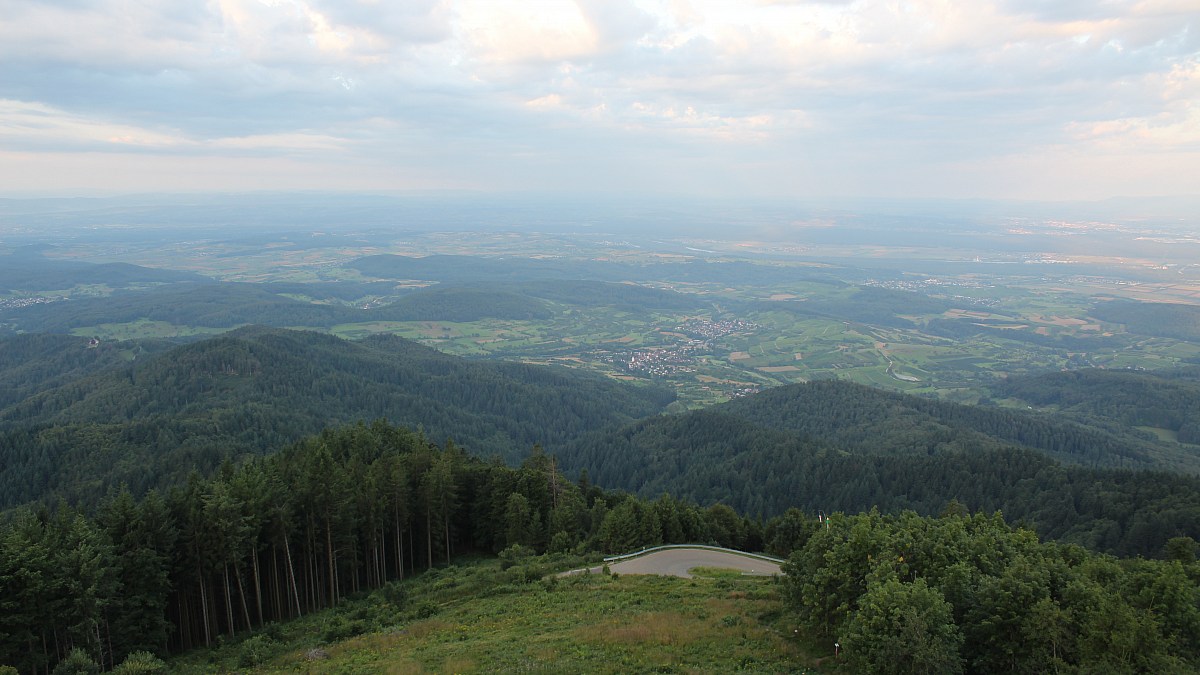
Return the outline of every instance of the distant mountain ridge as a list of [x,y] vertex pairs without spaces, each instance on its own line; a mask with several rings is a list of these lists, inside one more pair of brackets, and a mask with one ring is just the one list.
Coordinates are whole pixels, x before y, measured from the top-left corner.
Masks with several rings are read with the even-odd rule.
[[[173,284],[138,292],[125,292],[106,297],[88,297],[0,310],[0,319],[23,331],[61,333],[92,326],[127,323],[143,320],[166,322],[178,326],[218,329],[257,324],[284,327],[330,328],[340,324],[379,321],[476,321],[484,319],[543,320],[552,317],[551,302],[581,307],[610,306],[626,309],[691,309],[707,305],[700,296],[629,284],[595,281],[551,279],[531,282],[451,283],[416,289],[399,289],[393,284],[332,284],[254,284],[227,282]],[[358,299],[348,289],[358,288],[367,293],[399,295],[387,304],[353,308],[345,303]],[[290,296],[315,296],[316,302]]]
[[0,505],[12,505],[50,494],[63,494],[86,501],[97,498],[107,487],[125,480],[134,490],[181,480],[192,467],[207,471],[226,458],[271,451],[332,424],[379,418],[421,429],[438,443],[450,437],[477,455],[497,454],[511,460],[524,456],[536,442],[555,447],[590,429],[655,414],[673,399],[671,392],[649,387],[634,387],[583,372],[505,362],[477,362],[449,356],[396,336],[377,336],[355,343],[319,333],[250,327],[65,381],[58,381],[0,409]]
[[133,283],[172,283],[187,282],[196,283],[211,282],[211,279],[195,273],[145,267],[126,263],[93,263],[45,258],[35,253],[15,253],[0,256],[0,292],[7,290],[61,290],[84,284],[105,284],[120,288]]

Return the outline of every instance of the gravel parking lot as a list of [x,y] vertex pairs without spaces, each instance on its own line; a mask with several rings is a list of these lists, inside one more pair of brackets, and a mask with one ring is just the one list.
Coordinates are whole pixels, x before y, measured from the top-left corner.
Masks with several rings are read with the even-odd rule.
[[[762,576],[781,575],[780,565],[770,561],[727,552],[696,548],[698,549],[670,549],[658,551],[642,556],[610,564],[610,571],[619,574],[641,574],[664,575],[691,578],[690,570],[699,567],[707,567],[738,570],[744,574]],[[601,565],[587,571],[597,574],[603,570]],[[573,570],[565,575],[584,573],[584,570]]]

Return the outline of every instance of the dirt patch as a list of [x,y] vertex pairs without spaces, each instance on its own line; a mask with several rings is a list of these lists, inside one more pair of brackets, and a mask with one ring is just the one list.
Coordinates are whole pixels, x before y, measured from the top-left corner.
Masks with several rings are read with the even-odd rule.
[[733,352],[729,357],[731,361],[735,361],[744,360],[751,358],[750,354],[747,352],[741,351],[743,352]]
[[791,365],[785,366],[758,367],[756,370],[769,373],[794,372],[801,370],[798,366]]

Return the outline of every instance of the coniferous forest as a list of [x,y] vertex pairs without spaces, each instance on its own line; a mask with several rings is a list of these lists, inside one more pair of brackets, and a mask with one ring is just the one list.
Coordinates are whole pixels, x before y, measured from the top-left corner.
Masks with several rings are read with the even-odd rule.
[[119,664],[132,652],[168,653],[213,643],[217,639],[337,605],[342,598],[442,564],[467,551],[495,553],[514,546],[543,551],[592,550],[614,552],[654,543],[710,541],[729,547],[762,549],[763,527],[719,505],[705,509],[664,496],[652,502],[604,491],[583,481],[569,482],[538,446],[517,468],[469,456],[451,442],[439,447],[419,433],[377,422],[330,429],[266,458],[253,459],[238,466],[226,462],[210,479],[194,475],[184,485],[135,499],[127,489],[112,491],[90,515],[63,503],[11,512],[0,530],[0,660],[26,672],[49,672],[75,648],[82,648],[106,668]]
[[[1200,490],[1193,457],[1130,431],[1132,424],[1155,424],[1186,434],[1196,399],[1194,373],[1064,373],[1012,380],[994,388],[995,396],[1059,406],[1056,416],[993,406],[966,406],[833,381],[779,387],[711,408],[663,415],[670,393],[552,368],[462,360],[392,336],[352,342],[313,333],[253,327],[183,346],[157,341],[93,345],[83,338],[35,334],[6,339],[0,357],[0,471],[7,510],[0,519],[0,663],[23,673],[89,672],[89,668],[152,673],[162,658],[260,634],[368,595],[397,608],[407,579],[450,566],[463,556],[501,556],[508,571],[483,587],[512,594],[556,570],[553,562],[514,564],[535,555],[582,561],[662,543],[706,543],[788,557],[780,593],[789,614],[808,634],[844,644],[852,672],[1187,672],[1200,666],[1200,566],[1196,563]],[[387,621],[369,617],[331,623],[329,640],[382,629]],[[437,609],[421,603],[404,611],[417,617]]]
[[[1200,666],[1200,572],[1194,539],[1169,540],[1161,560],[1119,560],[1073,545],[1040,542],[1034,532],[1012,527],[998,515],[971,514],[953,502],[937,517],[870,513],[817,519],[794,508],[765,522],[744,517],[720,504],[705,508],[664,495],[648,501],[564,478],[552,457],[536,447],[516,469],[470,456],[451,443],[440,446],[412,431],[377,422],[330,429],[268,457],[223,466],[209,479],[194,475],[184,485],[134,498],[127,489],[114,490],[90,515],[66,505],[17,509],[0,526],[0,660],[28,673],[48,673],[86,658],[105,669],[205,645],[327,608],[468,553],[623,551],[658,543],[705,542],[789,557],[783,583],[786,603],[808,630],[841,640],[860,672],[1184,672]],[[371,629],[361,622],[346,635]],[[525,582],[542,576],[534,567]]]

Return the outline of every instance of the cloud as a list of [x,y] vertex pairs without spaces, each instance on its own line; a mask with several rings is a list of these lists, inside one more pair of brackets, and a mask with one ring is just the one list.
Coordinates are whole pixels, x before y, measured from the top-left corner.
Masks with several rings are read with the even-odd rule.
[[[1190,0],[943,0],[731,3],[720,0],[533,0],[516,4],[481,0],[216,0],[206,3],[112,0],[87,2],[0,0],[0,148],[67,160],[71,152],[178,154],[243,161],[247,156],[321,158],[425,184],[417,175],[506,189],[543,183],[646,187],[648,177],[679,173],[662,184],[675,189],[841,190],[878,194],[893,190],[975,196],[1021,190],[1022,178],[1006,179],[1006,171],[1036,172],[1051,164],[1082,167],[1070,189],[1084,194],[1096,184],[1085,158],[1130,176],[1129,191],[1150,192],[1160,171],[1137,162],[1193,169],[1200,81],[1200,15]],[[635,156],[644,173],[635,179],[625,164]]]

